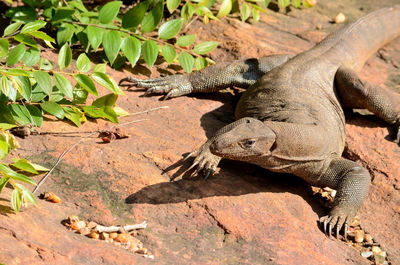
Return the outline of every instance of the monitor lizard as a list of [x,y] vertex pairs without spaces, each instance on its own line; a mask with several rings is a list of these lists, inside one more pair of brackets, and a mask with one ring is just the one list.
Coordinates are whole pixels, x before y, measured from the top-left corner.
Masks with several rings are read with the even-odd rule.
[[128,77],[121,80],[140,87],[147,88],[146,94],[166,94],[164,98],[171,98],[197,92],[211,92],[233,86],[248,88],[242,94],[235,110],[236,121],[218,130],[215,135],[198,149],[189,155],[195,157],[192,167],[197,166],[199,171],[204,170],[206,178],[214,172],[221,158],[243,161],[257,165],[272,171],[290,173],[298,176],[314,186],[329,187],[337,190],[332,211],[319,219],[324,232],[330,235],[334,232],[338,236],[343,228],[345,238],[352,219],[356,214],[368,192],[370,177],[368,170],[356,163],[341,157],[345,144],[345,119],[343,109],[350,108],[365,108],[395,127],[397,131],[396,142],[400,141],[400,96],[390,90],[376,86],[360,79],[357,73],[368,58],[382,46],[400,35],[400,4],[375,11],[331,34],[311,49],[295,56],[287,55],[274,55],[213,65],[200,71],[185,75],[176,75],[145,80]]

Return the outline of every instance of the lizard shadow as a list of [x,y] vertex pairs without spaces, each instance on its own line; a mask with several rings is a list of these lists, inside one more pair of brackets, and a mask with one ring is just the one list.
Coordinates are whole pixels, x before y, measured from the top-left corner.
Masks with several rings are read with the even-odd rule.
[[128,204],[155,204],[153,205],[186,202],[186,201],[218,196],[240,196],[248,194],[265,193],[284,193],[288,192],[302,197],[320,217],[326,214],[326,209],[323,208],[311,194],[311,186],[299,178],[293,175],[271,172],[257,166],[237,161],[222,160],[220,164],[222,169],[216,174],[205,181],[202,175],[190,176],[190,173],[182,175],[184,176],[176,181],[159,183],[147,186],[128,196],[124,201]]

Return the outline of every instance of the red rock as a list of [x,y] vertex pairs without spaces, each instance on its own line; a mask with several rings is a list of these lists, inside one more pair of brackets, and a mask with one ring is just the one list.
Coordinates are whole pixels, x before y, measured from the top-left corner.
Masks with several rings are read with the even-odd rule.
[[[224,161],[215,176],[206,181],[196,177],[179,179],[171,183],[168,178],[182,172],[175,164],[186,153],[199,146],[220,127],[232,120],[233,96],[229,93],[180,98],[160,102],[158,97],[140,97],[143,92],[127,92],[127,96],[119,98],[117,104],[130,113],[166,105],[171,108],[143,115],[149,120],[122,128],[132,137],[101,145],[89,139],[72,150],[43,185],[42,190],[52,190],[66,200],[61,204],[39,203],[39,207],[30,207],[15,216],[10,209],[8,200],[11,191],[5,187],[1,197],[0,240],[1,262],[7,264],[149,264],[154,262],[124,249],[68,231],[60,222],[73,212],[85,220],[91,220],[104,225],[139,223],[146,219],[149,227],[139,231],[138,236],[144,247],[153,253],[158,264],[370,264],[358,251],[340,241],[326,237],[318,228],[316,220],[326,212],[307,191],[309,185],[292,176],[275,174],[245,163]],[[329,20],[346,7],[347,20],[352,21],[368,11],[382,7],[383,3],[375,1],[363,1],[351,2],[322,0],[312,9],[293,10],[288,15],[272,12],[262,16],[260,23],[251,25],[229,18],[227,24],[212,20],[207,26],[194,21],[188,33],[197,33],[198,41],[217,40],[223,44],[210,55],[216,61],[279,53],[297,53],[311,47],[329,32],[336,30],[340,25],[329,24]],[[354,114],[347,117],[347,147],[345,156],[366,166],[374,178],[367,198],[359,213],[361,225],[387,252],[392,264],[400,264],[400,217],[400,148],[388,138],[388,126],[372,117],[362,117]],[[75,138],[64,138],[45,135],[20,140],[21,148],[17,154],[49,167],[64,150],[76,142]],[[366,80],[379,85],[390,82],[399,71],[393,64],[373,55],[361,73]],[[43,131],[58,130],[71,131],[77,129],[66,123],[48,120],[43,125]],[[400,41],[398,40],[385,47],[387,57],[398,63],[400,59]],[[143,78],[158,76],[157,69],[148,70],[144,65],[133,68],[134,75]],[[81,130],[96,130],[104,128],[109,123],[100,120],[83,125]],[[130,73],[114,71],[107,69],[116,81]],[[143,117],[121,117],[121,123]],[[157,66],[165,71],[174,72],[162,64]],[[314,29],[317,24],[322,25],[321,30]],[[386,4],[398,2],[395,0],[387,0]],[[103,94],[108,92],[98,88]],[[361,5],[365,11],[358,10]]]

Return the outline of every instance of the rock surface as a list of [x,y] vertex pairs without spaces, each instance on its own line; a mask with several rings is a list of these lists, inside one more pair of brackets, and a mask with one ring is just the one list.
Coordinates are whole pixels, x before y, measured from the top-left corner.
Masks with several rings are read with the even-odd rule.
[[[232,120],[235,97],[229,91],[211,95],[196,95],[159,102],[159,97],[141,97],[142,92],[129,92],[117,101],[120,106],[132,113],[160,106],[170,107],[143,115],[121,118],[121,122],[144,118],[148,120],[121,128],[132,137],[103,145],[97,138],[90,138],[69,153],[40,190],[51,191],[62,197],[63,203],[57,205],[41,200],[38,208],[29,207],[16,216],[9,207],[9,188],[0,197],[0,263],[11,264],[256,264],[370,264],[358,251],[342,242],[325,236],[318,228],[316,220],[327,212],[309,192],[309,185],[292,176],[272,173],[251,165],[229,161],[222,162],[219,171],[207,181],[183,173],[179,166],[182,155],[198,147],[219,128]],[[342,26],[329,23],[340,11],[346,15],[346,23],[380,7],[393,5],[397,0],[371,1],[337,1],[321,0],[313,9],[293,10],[286,14],[268,11],[257,25],[245,24],[236,19],[228,19],[223,23],[213,21],[207,25],[195,22],[189,30],[196,33],[200,40],[218,40],[222,45],[212,53],[212,59],[218,61],[280,53],[298,53],[311,47],[329,33]],[[363,226],[379,242],[393,264],[400,264],[400,148],[392,142],[387,125],[372,116],[349,113],[347,117],[347,147],[344,155],[368,168],[374,178],[368,196],[359,214]],[[72,213],[105,225],[148,222],[148,228],[140,231],[138,237],[155,256],[154,261],[115,246],[68,231],[60,222]],[[361,74],[368,81],[400,91],[400,38],[370,57]],[[49,167],[54,163],[61,152],[80,139],[75,137],[57,137],[44,135],[30,137],[19,141],[22,147],[17,154]],[[173,69],[159,63],[156,70],[138,66],[133,69],[133,75],[145,78],[157,76],[159,72],[176,73]],[[76,129],[68,124],[48,119],[43,126],[42,131],[71,131]],[[103,121],[93,121],[86,124],[80,130],[94,130],[113,126]],[[117,81],[131,73],[108,70]],[[175,182],[168,182],[171,176],[178,176]]]

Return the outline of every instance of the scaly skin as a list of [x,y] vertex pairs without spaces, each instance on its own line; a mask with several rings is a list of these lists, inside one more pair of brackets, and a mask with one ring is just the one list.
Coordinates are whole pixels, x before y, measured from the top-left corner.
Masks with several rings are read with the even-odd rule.
[[[186,75],[178,75],[146,80],[141,80],[130,77],[122,79],[137,86],[147,88],[147,93],[166,94],[166,99],[196,92],[210,92],[232,86],[248,88],[242,95],[235,110],[235,117],[237,121],[222,128],[201,147],[189,155],[195,156],[194,165],[205,172],[207,177],[214,172],[221,158],[244,161],[255,164],[272,171],[290,173],[298,176],[315,186],[330,187],[337,190],[334,206],[328,215],[320,218],[324,231],[331,236],[333,228],[337,237],[343,227],[346,238],[347,227],[358,210],[368,192],[370,176],[367,170],[356,163],[340,157],[344,148],[345,136],[343,108],[366,108],[399,130],[400,123],[400,96],[386,89],[375,86],[361,80],[356,72],[360,70],[367,58],[382,46],[400,35],[400,5],[376,11],[330,35],[313,48],[294,57],[283,55],[266,56],[259,59],[248,59],[212,66],[201,71]],[[399,141],[400,132],[395,140]]]

